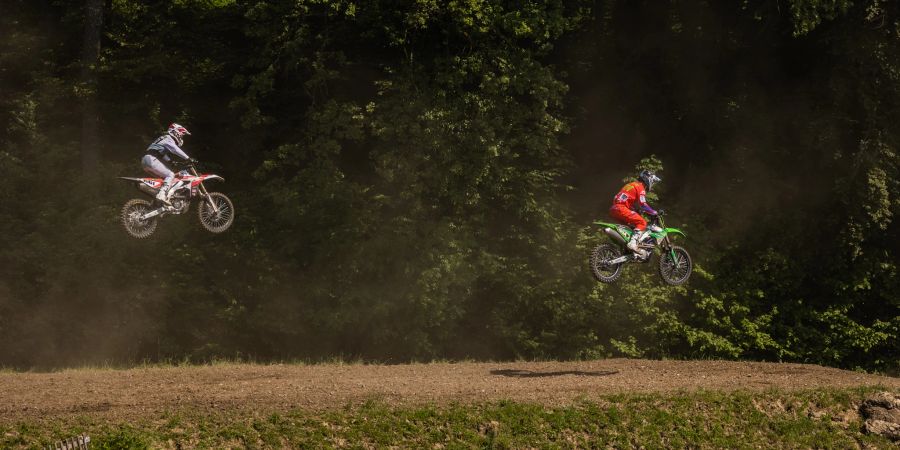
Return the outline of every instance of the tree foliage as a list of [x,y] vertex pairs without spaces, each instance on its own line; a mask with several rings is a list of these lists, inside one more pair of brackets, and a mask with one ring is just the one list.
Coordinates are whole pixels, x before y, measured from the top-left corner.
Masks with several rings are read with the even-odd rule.
[[[831,1],[751,2],[482,1],[208,0],[106,2],[95,95],[102,133],[95,189],[81,189],[79,104],[86,94],[79,78],[85,5],[73,2],[7,1],[0,28],[0,364],[21,367],[97,362],[230,357],[269,359],[352,357],[388,361],[446,358],[581,358],[610,356],[761,359],[808,362],[893,371],[900,360],[897,265],[898,145],[900,134],[900,9],[896,3]],[[133,173],[145,146],[172,120],[192,129],[185,150],[228,178],[225,188],[239,209],[234,228],[222,236],[206,235],[187,217],[166,220],[150,242],[130,241],[117,227],[117,208],[135,194],[113,177]],[[666,288],[647,267],[632,266],[616,286],[595,285],[585,267],[588,249],[603,239],[588,223],[605,215],[611,195],[642,168],[654,168],[664,177],[650,200],[669,211],[669,222],[686,230],[697,270],[687,287]]]

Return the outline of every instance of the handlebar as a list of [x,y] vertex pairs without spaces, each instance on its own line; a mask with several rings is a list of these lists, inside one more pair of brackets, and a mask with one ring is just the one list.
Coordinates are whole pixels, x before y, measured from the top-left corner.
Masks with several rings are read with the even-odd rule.
[[195,176],[199,176],[195,165],[199,163],[199,161],[193,158],[187,160],[173,161],[172,164],[177,167],[179,172],[185,171]]
[[649,223],[654,224],[661,226],[662,226],[663,221],[662,217],[666,214],[664,210],[658,210],[656,215],[649,215]]

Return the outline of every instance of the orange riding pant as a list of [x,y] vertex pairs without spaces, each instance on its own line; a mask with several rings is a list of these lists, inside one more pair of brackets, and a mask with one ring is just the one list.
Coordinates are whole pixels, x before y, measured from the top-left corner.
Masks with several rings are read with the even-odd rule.
[[646,229],[647,221],[639,214],[629,209],[624,205],[617,204],[612,206],[609,212],[610,216],[615,219],[634,228],[636,231],[642,231]]

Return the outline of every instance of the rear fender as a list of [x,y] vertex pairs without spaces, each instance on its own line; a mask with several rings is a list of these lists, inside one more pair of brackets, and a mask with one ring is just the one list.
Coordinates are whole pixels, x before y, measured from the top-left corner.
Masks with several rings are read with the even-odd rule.
[[136,188],[143,193],[154,198],[163,184],[163,180],[155,178],[146,178],[124,177],[117,177],[120,179],[134,183]]
[[134,182],[145,185],[150,187],[157,188],[161,187],[165,181],[161,178],[144,178],[122,177],[117,178],[127,181]]
[[599,221],[595,221],[594,224],[599,226],[611,228],[616,228],[618,224],[607,223],[605,222]]

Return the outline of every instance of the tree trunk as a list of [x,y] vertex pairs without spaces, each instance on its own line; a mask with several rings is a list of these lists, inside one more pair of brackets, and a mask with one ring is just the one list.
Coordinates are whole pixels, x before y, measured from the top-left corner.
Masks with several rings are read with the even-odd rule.
[[85,7],[85,20],[81,78],[83,87],[81,156],[83,173],[90,179],[97,174],[99,160],[99,122],[97,100],[97,68],[99,61],[101,32],[103,20],[103,10],[104,0],[86,0]]

